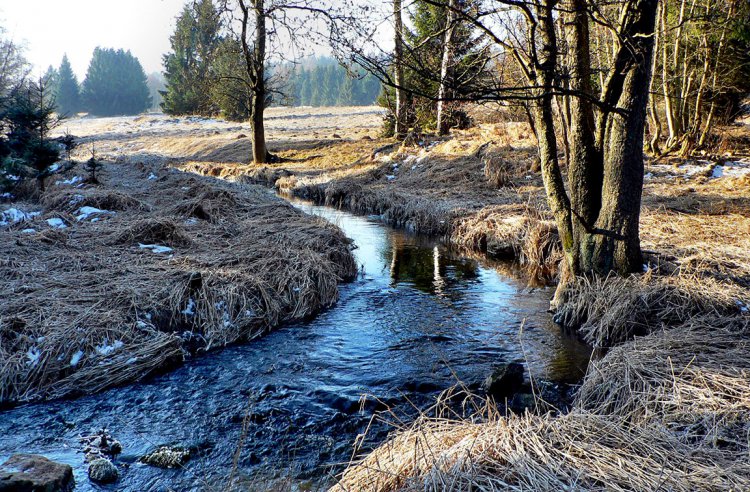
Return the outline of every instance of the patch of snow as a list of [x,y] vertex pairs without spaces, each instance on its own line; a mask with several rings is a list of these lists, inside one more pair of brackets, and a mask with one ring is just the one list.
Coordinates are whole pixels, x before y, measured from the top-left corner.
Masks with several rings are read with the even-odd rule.
[[56,217],[54,218],[47,219],[47,221],[48,225],[54,228],[58,228],[60,229],[67,228],[67,226],[61,218]]
[[653,173],[650,172],[644,175],[644,179],[647,180],[653,179],[654,176]]
[[394,180],[397,177],[393,175],[386,175],[387,180],[390,181]]
[[157,178],[157,177],[154,173],[150,173],[147,179],[150,180],[156,180]]
[[127,365],[131,365],[138,361],[138,357],[130,357],[126,362]]
[[84,352],[80,350],[79,350],[73,354],[70,360],[70,366],[72,367],[76,367],[82,358],[84,354]]
[[48,170],[51,172],[55,172],[56,171],[61,167],[61,163],[57,162],[59,163],[54,163],[53,165],[49,166]]
[[195,301],[191,298],[189,298],[187,305],[185,309],[181,311],[183,315],[189,316],[193,316],[195,313],[195,309],[196,305]]
[[15,208],[10,208],[0,213],[0,226],[12,224],[19,222],[28,220],[32,216],[26,213],[19,209]]
[[157,254],[166,253],[173,251],[172,249],[166,246],[153,244],[145,244],[139,243],[139,248],[144,249],[148,249]]
[[11,199],[14,197],[12,193],[8,192],[3,192],[5,193],[0,194],[0,199]]
[[41,356],[41,351],[36,347],[32,347],[26,352],[27,360],[27,365],[33,366],[37,365]]
[[723,176],[724,174],[724,166],[718,165],[713,168],[712,174],[712,178],[719,178]]
[[106,356],[114,352],[123,347],[124,343],[119,340],[115,340],[110,346],[107,341],[103,342],[102,345],[96,347],[96,352],[103,356]]
[[198,223],[199,222],[197,218],[193,217],[192,217],[185,220],[185,224],[188,225],[193,225]]
[[82,181],[84,179],[79,176],[74,176],[74,177],[67,180],[59,180],[55,182],[55,185],[73,185]]
[[24,229],[20,232],[28,234],[35,233],[36,233],[36,230],[32,228],[26,228],[28,229]]
[[[80,208],[77,212],[76,220],[80,221],[88,219],[91,215],[115,215],[115,212],[100,209],[93,207],[85,206]],[[94,220],[91,221],[94,222]]]

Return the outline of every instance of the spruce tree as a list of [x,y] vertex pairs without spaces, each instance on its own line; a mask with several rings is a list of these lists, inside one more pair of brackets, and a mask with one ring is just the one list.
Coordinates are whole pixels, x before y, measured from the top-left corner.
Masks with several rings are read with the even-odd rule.
[[[220,14],[211,0],[201,0],[194,3],[186,5],[177,20],[174,32],[170,38],[172,51],[164,56],[165,77],[167,86],[163,94],[162,110],[169,114],[210,114],[216,112],[217,108],[211,98],[211,85],[216,82],[212,75],[212,65],[222,42],[220,35],[221,24]],[[221,53],[226,55],[226,50]],[[227,64],[225,59],[222,63]]]
[[94,51],[83,85],[82,94],[85,109],[92,114],[99,116],[130,115],[139,113],[149,108],[151,101],[147,84],[147,78],[139,61],[129,51],[108,49],[97,47]]
[[81,107],[80,96],[80,87],[69,61],[67,55],[64,55],[60,66],[57,72],[56,95],[56,100],[59,114],[64,115],[70,115],[75,114],[80,111]]

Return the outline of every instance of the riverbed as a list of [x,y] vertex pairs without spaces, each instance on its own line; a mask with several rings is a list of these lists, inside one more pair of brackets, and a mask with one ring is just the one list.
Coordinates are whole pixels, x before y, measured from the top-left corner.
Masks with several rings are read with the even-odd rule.
[[[555,325],[546,311],[552,291],[545,289],[527,290],[525,283],[512,275],[512,266],[471,258],[451,251],[435,239],[417,236],[385,226],[377,217],[359,217],[340,210],[296,201],[294,205],[337,224],[354,242],[361,273],[353,283],[342,285],[339,304],[310,321],[281,328],[262,339],[198,357],[173,371],[142,382],[77,399],[24,406],[0,413],[0,461],[17,452],[36,453],[73,466],[78,491],[103,490],[147,491],[154,490],[227,490],[231,482],[245,490],[325,486],[350,458],[357,437],[367,429],[375,411],[387,409],[405,421],[429,406],[440,392],[459,383],[475,389],[494,367],[512,361],[523,362],[534,379],[559,384],[575,383],[583,376],[590,350]],[[124,445],[116,461],[122,475],[114,486],[102,488],[89,482],[78,437],[105,428]],[[163,444],[194,448],[194,455],[182,468],[165,470],[138,463],[137,458]],[[391,427],[376,421],[367,434],[365,448],[384,439]]]

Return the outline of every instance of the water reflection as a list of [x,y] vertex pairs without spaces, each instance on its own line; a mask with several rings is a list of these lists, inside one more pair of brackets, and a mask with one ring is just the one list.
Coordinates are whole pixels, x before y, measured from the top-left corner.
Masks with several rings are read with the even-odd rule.
[[393,287],[401,283],[412,286],[426,293],[442,295],[453,285],[474,280],[479,276],[479,263],[475,260],[458,257],[452,254],[445,248],[435,242],[401,234],[391,234],[391,248],[385,252],[384,262],[390,265],[389,271]]

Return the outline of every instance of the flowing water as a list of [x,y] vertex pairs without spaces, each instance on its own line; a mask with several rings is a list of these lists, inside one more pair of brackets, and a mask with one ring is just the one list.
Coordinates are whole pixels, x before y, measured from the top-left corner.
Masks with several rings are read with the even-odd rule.
[[[257,341],[211,353],[190,361],[173,371],[142,382],[82,398],[23,406],[0,413],[0,463],[14,452],[38,453],[73,466],[78,490],[225,490],[230,480],[250,490],[262,490],[275,482],[279,489],[308,488],[307,479],[319,487],[349,459],[357,435],[365,429],[374,411],[388,405],[397,415],[413,416],[417,408],[426,408],[441,391],[461,381],[474,389],[497,364],[523,360],[533,377],[562,384],[580,380],[590,352],[575,339],[562,333],[546,312],[551,290],[528,291],[522,282],[502,273],[509,267],[454,254],[438,242],[387,227],[375,218],[357,217],[343,211],[296,202],[305,211],[322,216],[341,227],[357,246],[355,253],[363,272],[356,281],[341,286],[339,304],[308,322],[283,327]],[[105,427],[124,445],[116,461],[122,474],[114,486],[100,487],[89,482],[78,437]],[[138,457],[164,444],[196,447],[199,451],[183,468],[166,470],[137,463]],[[365,444],[371,445],[387,437],[388,427],[376,423]],[[361,411],[361,395],[370,395]]]

